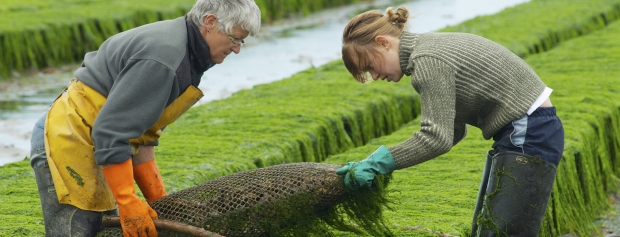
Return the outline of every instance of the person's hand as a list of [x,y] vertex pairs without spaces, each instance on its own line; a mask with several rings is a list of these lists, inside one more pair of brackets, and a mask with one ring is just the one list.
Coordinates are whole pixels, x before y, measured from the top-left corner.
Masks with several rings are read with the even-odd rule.
[[128,161],[103,168],[103,172],[107,182],[112,192],[118,206],[123,234],[125,236],[140,236],[157,237],[158,234],[152,219],[158,219],[157,213],[146,203],[141,200],[135,193],[132,163],[132,159],[129,159]]
[[335,171],[339,175],[345,175],[344,180],[345,185],[351,190],[356,190],[360,188],[369,188],[371,185],[376,175],[381,174],[387,174],[392,172],[397,168],[394,158],[388,149],[383,145],[365,159],[357,162],[351,162]]
[[[140,236],[157,237],[158,235],[153,219],[157,219],[158,215],[150,206],[135,195],[133,197],[129,197],[121,202],[124,204],[118,204],[119,211],[122,230],[123,230],[123,236]],[[117,203],[119,202],[117,198]]]

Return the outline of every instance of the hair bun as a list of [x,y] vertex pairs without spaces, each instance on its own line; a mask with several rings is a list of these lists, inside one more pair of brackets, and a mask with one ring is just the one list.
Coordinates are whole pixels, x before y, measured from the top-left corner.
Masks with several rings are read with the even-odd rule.
[[401,28],[404,27],[404,26],[407,21],[409,17],[409,12],[406,8],[402,6],[397,9],[395,11],[393,7],[391,7],[387,8],[386,13],[385,13],[388,18],[388,19],[392,24],[397,25]]

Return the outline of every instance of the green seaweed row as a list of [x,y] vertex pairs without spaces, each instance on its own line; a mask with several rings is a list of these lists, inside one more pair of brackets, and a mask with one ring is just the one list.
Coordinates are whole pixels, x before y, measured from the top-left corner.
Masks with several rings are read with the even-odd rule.
[[289,17],[302,16],[321,10],[365,1],[369,0],[328,0],[316,1],[294,0],[259,0],[255,2],[261,10],[263,20],[268,22]]
[[[142,25],[160,20],[171,19],[182,16],[189,11],[196,0],[168,1],[159,0],[153,1],[121,1],[73,0],[53,1],[31,0],[27,1],[17,0],[9,0],[3,2],[0,8],[0,62],[0,78],[9,76],[12,71],[20,71],[77,62],[81,60],[86,52],[96,50],[105,39],[117,33]],[[328,8],[359,2],[361,0],[322,0],[312,1],[290,0],[256,0],[257,5],[261,8],[262,17],[264,22],[269,22],[291,16],[306,15],[312,12]]]
[[361,146],[373,138],[389,134],[416,117],[419,110],[418,95],[409,88],[394,84],[379,84],[372,86],[367,86],[357,83],[348,73],[341,62],[336,61],[321,67],[307,70],[284,80],[241,91],[224,100],[215,101],[191,109],[180,119],[166,128],[165,135],[160,139],[162,146],[157,147],[158,163],[165,168],[162,175],[166,176],[172,190],[186,188],[214,178],[245,170],[292,162],[320,162],[330,155],[340,153],[357,146]]
[[183,15],[192,5],[193,1],[177,1],[173,2],[165,1],[77,1],[47,1],[43,3],[28,5],[31,3],[18,1],[9,1],[0,14],[0,52],[0,76],[8,76],[12,70],[19,71],[57,65],[63,63],[71,63],[81,60],[86,52],[94,50],[107,38],[119,32],[158,20],[171,19]]
[[533,1],[506,9],[494,17],[480,16],[458,25],[447,27],[441,30],[445,32],[466,32],[484,36],[503,45],[521,57],[539,53],[552,49],[561,42],[601,29],[610,23],[620,18],[620,1],[613,0],[580,1],[534,0]]
[[[339,60],[325,66],[308,70],[282,81],[240,92],[229,98],[193,108],[178,121],[167,128],[157,150],[159,164],[169,191],[179,190],[213,178],[244,170],[281,163],[303,161],[320,161],[331,155],[338,154],[357,146],[363,147],[349,151],[339,160],[334,156],[326,161],[340,163],[362,159],[380,144],[394,144],[411,136],[418,124],[415,120],[399,131],[400,125],[411,120],[419,109],[415,103],[417,96],[405,80],[399,84],[376,83],[358,85],[347,73]],[[568,114],[570,110],[559,110],[567,130],[567,151],[559,171],[566,169],[574,174],[558,177],[555,193],[548,214],[553,221],[546,222],[545,228],[553,227],[560,233],[572,232],[581,233],[593,228],[587,207],[605,208],[600,198],[615,187],[609,172],[618,172],[614,160],[617,147],[617,105],[610,102],[617,98],[617,92],[612,85],[617,68],[609,65],[619,60],[611,56],[606,64],[591,66],[559,56],[549,60],[551,64],[542,66],[528,59],[548,85],[556,90],[551,98],[558,108],[575,107],[588,112]],[[484,153],[491,143],[482,139],[476,129],[470,128],[469,136],[449,153],[429,162],[397,172],[390,186],[399,188],[394,194],[399,206],[390,219],[403,235],[434,236],[430,231],[437,230],[449,233],[466,233],[478,187]],[[6,165],[0,168],[0,203],[0,220],[7,224],[0,226],[0,235],[41,235],[44,231],[33,172],[25,161]],[[521,14],[530,14],[530,20],[548,11],[560,12],[574,1],[556,1],[552,9],[534,8]],[[520,25],[533,33],[564,29],[551,25]],[[573,192],[577,184],[588,186],[588,192],[556,197],[559,192]],[[601,94],[584,94],[578,90],[584,88],[593,93],[597,86],[608,91]],[[495,30],[511,35],[516,26],[506,25]],[[569,70],[565,76],[552,79],[555,72],[541,69]],[[580,80],[570,77],[577,66],[584,70]],[[598,15],[603,8],[591,8],[584,18]],[[515,34],[508,38],[518,42],[530,36],[521,34]],[[503,12],[487,18],[507,21]],[[606,57],[590,56],[584,63],[596,59],[605,61]],[[597,164],[591,162],[592,154],[599,158]],[[600,175],[589,171],[598,169],[606,172]],[[605,78],[590,81],[597,73]],[[590,1],[591,6],[609,1]],[[571,219],[561,219],[561,215],[570,215]],[[569,203],[555,203],[564,198]],[[598,42],[591,45],[610,46]],[[535,1],[514,8],[526,7]],[[574,101],[587,103],[583,107]],[[597,120],[610,120],[601,124]],[[591,67],[601,71],[591,72]],[[605,156],[604,151],[614,151]],[[616,51],[604,51],[605,55]],[[557,51],[553,50],[540,57]],[[577,173],[578,169],[587,173]],[[533,20],[524,23],[537,23]],[[380,140],[371,140],[383,136]]]
[[620,170],[620,138],[620,85],[617,80],[620,76],[619,64],[620,60],[620,22],[615,21],[603,30],[559,45],[558,49],[528,58],[528,62],[555,92],[552,98],[565,127],[566,132],[565,149],[562,162],[558,169],[558,175],[547,217],[552,221],[546,224],[549,230],[555,230],[555,234],[571,232],[583,236],[589,236],[596,228],[591,225],[592,221],[609,208],[608,196],[612,192],[616,192],[618,187],[617,176]]

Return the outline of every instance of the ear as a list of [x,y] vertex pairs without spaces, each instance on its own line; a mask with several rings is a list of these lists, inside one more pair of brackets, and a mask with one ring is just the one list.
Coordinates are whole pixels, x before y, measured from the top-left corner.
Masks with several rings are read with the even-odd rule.
[[203,25],[208,29],[212,29],[217,23],[217,16],[214,14],[208,14],[203,20]]
[[375,42],[380,46],[384,48],[388,48],[390,46],[388,38],[382,35],[379,35],[375,37]]

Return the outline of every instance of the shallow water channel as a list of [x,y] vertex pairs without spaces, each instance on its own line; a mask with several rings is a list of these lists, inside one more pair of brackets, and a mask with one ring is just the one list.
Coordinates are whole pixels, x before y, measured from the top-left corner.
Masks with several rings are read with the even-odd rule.
[[[286,21],[262,27],[260,35],[248,38],[239,55],[231,54],[223,64],[218,65],[206,72],[199,88],[206,94],[198,104],[225,98],[238,91],[251,88],[256,85],[268,83],[286,78],[296,73],[312,67],[317,67],[341,57],[340,52],[342,30],[350,18],[360,11],[371,9],[377,9],[383,12],[387,6],[406,6],[414,18],[409,21],[410,31],[419,33],[434,31],[482,15],[494,14],[505,8],[527,2],[526,0],[415,0],[393,5],[388,0],[378,0],[373,3],[367,3],[327,10],[299,19]],[[37,118],[47,107],[70,78],[70,73],[56,74],[55,83],[48,83],[45,91],[38,91],[0,98],[0,166],[8,163],[22,160],[29,155],[30,143],[30,131]]]

